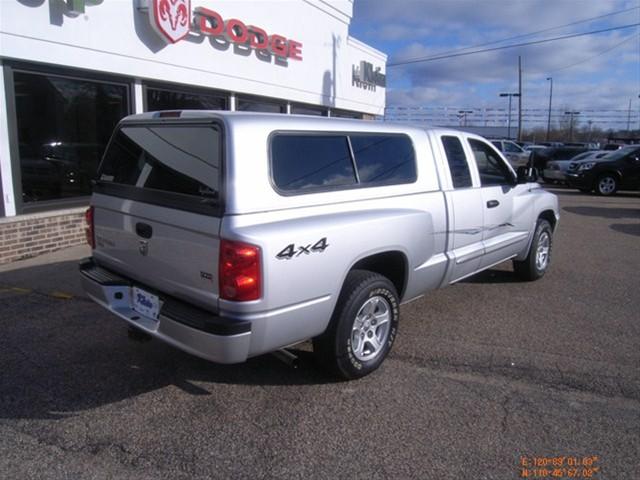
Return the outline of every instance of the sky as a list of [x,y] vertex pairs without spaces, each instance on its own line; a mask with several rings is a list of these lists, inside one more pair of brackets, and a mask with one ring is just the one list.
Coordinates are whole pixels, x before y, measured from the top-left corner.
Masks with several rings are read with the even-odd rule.
[[[640,26],[534,45],[499,50],[447,59],[392,66],[396,62],[438,55],[467,47],[477,50],[632,24],[640,22],[640,0],[355,0],[350,35],[387,54],[387,112],[394,112],[399,107],[425,107],[433,112],[436,107],[473,110],[469,120],[491,122],[491,110],[485,110],[484,119],[480,117],[480,109],[501,109],[501,115],[505,117],[508,98],[499,98],[499,92],[518,92],[518,55],[522,57],[523,79],[523,107],[530,125],[545,126],[551,82],[546,78],[553,77],[554,121],[570,110],[581,112],[579,116],[582,121],[592,120],[597,127],[626,129],[630,98],[632,128],[640,128]],[[517,98],[512,107],[515,113]]]

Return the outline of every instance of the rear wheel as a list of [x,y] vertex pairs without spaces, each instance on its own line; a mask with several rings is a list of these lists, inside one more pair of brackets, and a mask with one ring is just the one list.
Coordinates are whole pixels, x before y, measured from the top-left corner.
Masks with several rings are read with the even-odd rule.
[[397,332],[399,314],[398,297],[393,285],[386,277],[370,271],[354,270],[348,274],[327,331],[322,335],[314,339],[314,355],[323,366],[344,379],[354,379],[367,375],[379,367],[391,349]]
[[606,196],[613,195],[617,191],[618,185],[618,179],[614,175],[610,174],[604,174],[597,179],[596,186],[596,190],[599,195]]
[[541,278],[546,272],[550,264],[552,248],[552,229],[550,223],[546,220],[542,219],[538,219],[534,236],[527,258],[523,261],[513,261],[515,273],[524,280],[532,281]]

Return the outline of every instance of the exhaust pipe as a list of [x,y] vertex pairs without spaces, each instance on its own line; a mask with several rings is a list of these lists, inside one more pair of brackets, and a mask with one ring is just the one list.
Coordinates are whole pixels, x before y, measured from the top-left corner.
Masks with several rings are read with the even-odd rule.
[[272,353],[275,357],[287,365],[294,369],[297,369],[299,364],[299,360],[298,356],[289,351],[285,349],[281,349],[273,352]]

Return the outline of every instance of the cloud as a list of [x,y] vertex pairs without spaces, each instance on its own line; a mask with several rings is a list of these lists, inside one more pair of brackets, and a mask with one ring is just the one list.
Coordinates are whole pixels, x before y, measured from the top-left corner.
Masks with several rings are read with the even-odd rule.
[[[616,32],[608,35],[578,37],[546,44],[494,51],[478,54],[388,68],[387,73],[391,80],[407,77],[414,86],[461,83],[488,83],[497,82],[509,86],[517,82],[517,67],[518,55],[522,55],[524,74],[543,77],[553,74],[577,76],[600,71],[622,65],[637,66],[640,60],[637,49],[637,44],[640,38],[637,33],[622,33]],[[438,49],[414,43],[401,50],[399,56],[406,58],[430,57],[438,54]]]
[[[370,30],[385,38],[385,33],[380,27],[387,26],[392,34],[390,39],[396,40],[401,36],[405,41],[423,37],[425,33],[439,37],[444,37],[455,34],[462,40],[473,37],[478,28],[486,29],[490,32],[483,41],[495,40],[500,35],[510,34],[516,35],[552,27],[637,6],[633,0],[557,0],[552,3],[547,0],[530,0],[524,1],[502,0],[485,0],[481,2],[474,0],[356,0],[354,7],[354,18],[371,26]],[[601,21],[614,21],[621,20],[619,16]]]
[[[497,94],[506,91],[518,91],[518,55],[523,59],[523,107],[531,112],[531,119],[543,118],[548,106],[549,82],[545,79],[550,76],[554,79],[554,106],[561,117],[565,109],[583,110],[582,121],[592,118],[601,123],[626,119],[629,99],[632,98],[632,119],[637,117],[640,89],[640,29],[636,27],[535,45],[492,51],[442,60],[387,67],[387,106],[407,108],[432,115],[438,108],[455,121],[458,109],[492,109],[505,117],[507,102]],[[475,0],[355,0],[352,30],[356,36],[389,54],[389,65],[399,60],[434,56],[460,49],[481,49],[640,22],[640,9],[559,28],[551,28],[640,6],[636,0],[528,0],[524,1],[490,0],[479,2]],[[552,29],[532,36],[527,34],[546,29]]]

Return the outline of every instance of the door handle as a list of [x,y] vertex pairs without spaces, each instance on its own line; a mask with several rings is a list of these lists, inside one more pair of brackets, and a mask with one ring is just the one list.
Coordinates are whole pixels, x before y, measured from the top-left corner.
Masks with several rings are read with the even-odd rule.
[[499,206],[500,202],[497,200],[490,200],[486,202],[487,208],[494,208],[498,206]]
[[150,239],[152,237],[153,231],[152,227],[149,225],[145,223],[139,222],[140,223],[136,223],[136,227],[135,228],[137,235],[141,237],[146,239]]

